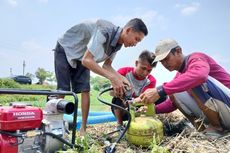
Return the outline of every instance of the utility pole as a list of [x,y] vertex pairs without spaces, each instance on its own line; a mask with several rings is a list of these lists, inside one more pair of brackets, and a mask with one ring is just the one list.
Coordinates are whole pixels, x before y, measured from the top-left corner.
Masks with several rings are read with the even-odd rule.
[[12,72],[12,68],[10,68],[10,76],[14,75],[13,74]]
[[25,75],[25,69],[26,63],[25,65],[25,60],[23,60],[23,75]]

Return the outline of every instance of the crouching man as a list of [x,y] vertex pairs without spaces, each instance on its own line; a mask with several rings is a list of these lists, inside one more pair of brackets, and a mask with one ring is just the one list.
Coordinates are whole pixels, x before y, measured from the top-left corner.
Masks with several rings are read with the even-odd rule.
[[162,85],[152,89],[148,89],[137,98],[136,99],[137,102],[151,103],[157,101],[161,97],[168,95],[171,97],[156,106],[156,113],[168,113],[173,111],[178,108],[190,121],[198,130],[203,132],[208,135],[216,136],[215,138],[222,136],[223,132],[230,129],[230,118],[229,120],[230,112],[230,74],[213,59],[209,56],[200,52],[195,52],[187,56],[183,56],[182,49],[174,39],[166,39],[160,41],[157,45],[155,51],[156,58],[155,58],[154,62],[160,61],[163,66],[170,71],[176,70],[177,74],[173,80]]

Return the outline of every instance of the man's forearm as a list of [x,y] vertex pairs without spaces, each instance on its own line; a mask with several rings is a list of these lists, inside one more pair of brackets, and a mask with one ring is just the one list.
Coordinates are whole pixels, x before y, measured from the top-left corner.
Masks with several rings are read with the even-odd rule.
[[167,100],[155,106],[156,112],[157,114],[168,113],[172,112],[172,111],[176,110],[176,108],[170,99],[167,99]]
[[103,69],[104,69],[109,72],[109,73],[119,77],[121,77],[121,76],[117,71],[112,68],[112,66],[108,65],[103,65]]
[[82,64],[93,72],[97,74],[105,77],[109,79],[112,77],[112,76],[109,71],[100,67],[95,61],[91,60],[84,60],[83,62],[82,60]]

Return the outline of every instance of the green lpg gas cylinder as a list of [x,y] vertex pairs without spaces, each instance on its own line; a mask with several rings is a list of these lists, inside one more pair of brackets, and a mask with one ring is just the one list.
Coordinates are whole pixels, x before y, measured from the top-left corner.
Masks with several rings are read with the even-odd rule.
[[134,109],[130,108],[131,118],[131,122],[129,127],[126,133],[126,139],[132,144],[144,147],[148,147],[154,140],[155,138],[156,143],[158,143],[162,141],[163,137],[163,124],[160,120],[156,118],[154,105],[153,104],[149,104],[147,107],[147,110],[145,114],[141,114],[139,117],[135,117],[135,113]]

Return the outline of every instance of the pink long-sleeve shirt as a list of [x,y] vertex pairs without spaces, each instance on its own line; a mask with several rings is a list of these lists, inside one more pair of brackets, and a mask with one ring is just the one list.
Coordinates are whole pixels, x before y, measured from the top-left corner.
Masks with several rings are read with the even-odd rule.
[[[169,95],[180,92],[186,91],[195,87],[203,83],[207,80],[208,76],[210,76],[214,78],[223,84],[227,87],[230,88],[230,74],[222,67],[218,64],[209,56],[203,53],[196,52],[191,54],[186,58],[185,59],[185,63],[184,68],[180,71],[182,72],[178,72],[173,80],[167,83],[164,83],[162,87],[167,95]],[[156,112],[159,113],[168,113],[173,111],[177,108],[176,107],[170,99],[168,99],[162,103],[157,105],[156,108]]]

